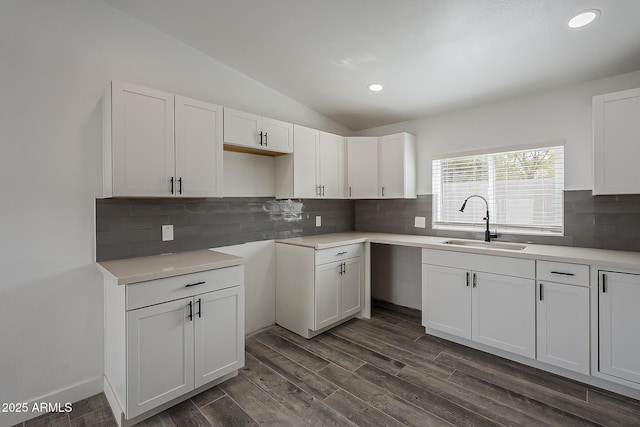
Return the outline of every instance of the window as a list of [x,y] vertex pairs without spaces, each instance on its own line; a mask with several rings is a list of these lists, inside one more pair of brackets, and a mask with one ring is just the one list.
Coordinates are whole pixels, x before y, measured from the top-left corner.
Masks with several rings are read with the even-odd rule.
[[545,233],[562,234],[563,228],[564,146],[553,146],[484,154],[478,154],[437,159],[432,161],[433,195],[433,228],[467,230],[485,226],[484,218],[486,210],[484,202],[477,198],[470,199],[463,213],[459,211],[465,199],[475,194],[485,197],[489,205],[492,232],[496,227],[500,232],[531,234]]

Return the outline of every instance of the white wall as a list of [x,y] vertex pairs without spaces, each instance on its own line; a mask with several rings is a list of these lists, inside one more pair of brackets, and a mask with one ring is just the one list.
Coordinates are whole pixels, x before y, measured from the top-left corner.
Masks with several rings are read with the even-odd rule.
[[593,95],[640,87],[640,71],[631,73],[560,88],[554,90],[460,111],[359,131],[359,135],[382,135],[405,131],[415,134],[418,140],[418,194],[431,194],[431,159],[433,155],[483,148],[518,145],[540,141],[565,141],[565,189],[570,190],[592,189],[592,155],[591,104]]
[[[103,303],[101,278],[94,265],[94,199],[101,191],[101,96],[109,79],[118,79],[338,133],[348,133],[347,129],[302,105],[157,31],[97,0],[3,0],[0,4],[0,134],[0,295],[0,402],[76,400],[100,391],[103,368]],[[232,155],[236,176],[246,164],[272,164],[272,159],[255,161]],[[0,414],[0,425],[10,425],[30,416]],[[240,195],[254,191],[237,185],[229,190]],[[257,193],[268,193],[270,184],[257,186]]]

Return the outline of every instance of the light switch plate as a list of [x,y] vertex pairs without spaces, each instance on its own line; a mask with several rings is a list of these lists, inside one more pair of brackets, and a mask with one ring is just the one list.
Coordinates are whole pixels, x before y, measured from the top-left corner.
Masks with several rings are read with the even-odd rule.
[[170,241],[174,240],[174,236],[173,225],[162,225],[162,241]]
[[426,228],[426,218],[424,217],[415,216],[415,223],[414,227],[419,228]]
[[320,227],[321,225],[321,216],[317,216],[315,217],[316,223],[316,227]]

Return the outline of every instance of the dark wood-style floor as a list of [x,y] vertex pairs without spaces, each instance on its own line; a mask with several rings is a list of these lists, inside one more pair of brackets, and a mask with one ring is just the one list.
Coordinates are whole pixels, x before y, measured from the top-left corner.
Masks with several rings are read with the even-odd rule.
[[[375,306],[371,320],[352,320],[311,340],[304,339],[276,325],[246,339],[246,367],[235,377],[138,425],[145,426],[326,426],[437,426],[450,425],[473,426],[506,425],[537,426],[549,425],[564,426],[600,425],[615,426],[640,426],[640,402],[429,336],[425,335],[417,312],[392,306]],[[69,426],[111,426],[115,424],[102,394],[75,404],[73,413],[40,418],[30,425]]]

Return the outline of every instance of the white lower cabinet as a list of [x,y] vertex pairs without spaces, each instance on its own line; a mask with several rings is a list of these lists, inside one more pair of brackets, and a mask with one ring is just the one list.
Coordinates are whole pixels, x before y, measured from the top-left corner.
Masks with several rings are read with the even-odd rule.
[[125,285],[105,283],[105,379],[109,386],[108,397],[113,396],[119,403],[122,418],[116,417],[119,424],[127,425],[145,418],[145,413],[174,400],[178,401],[182,396],[211,384],[228,374],[232,374],[244,365],[244,303],[243,266],[235,266]]
[[628,384],[637,388],[640,383],[640,311],[638,307],[640,300],[640,274],[633,274],[613,271],[599,270],[598,275],[598,313],[599,373],[610,379],[621,379],[635,384]]
[[588,375],[590,371],[589,306],[589,266],[561,262],[537,261],[536,265],[537,287],[536,293],[537,319],[537,359],[542,362],[584,374]]
[[276,243],[276,323],[306,338],[313,337],[324,330],[360,313],[362,305],[363,277],[362,243],[321,250],[281,243]]
[[581,286],[562,284],[550,282],[538,282],[537,296],[537,360],[588,375],[589,371],[589,286]]
[[436,330],[514,353],[529,357],[535,358],[535,261],[530,260],[423,249],[423,324],[428,330]]

